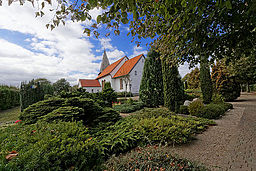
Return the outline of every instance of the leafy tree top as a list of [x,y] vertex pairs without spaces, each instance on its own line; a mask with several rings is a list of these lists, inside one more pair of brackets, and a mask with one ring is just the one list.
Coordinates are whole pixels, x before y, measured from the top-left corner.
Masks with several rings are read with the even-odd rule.
[[[121,23],[130,25],[130,30],[129,34],[139,39],[149,37],[155,40],[152,43],[156,45],[163,56],[172,56],[173,59],[182,63],[186,61],[192,64],[198,62],[201,55],[212,56],[212,61],[216,58],[222,58],[224,55],[232,58],[240,56],[237,54],[250,54],[252,48],[254,48],[256,37],[256,14],[256,1],[252,0],[226,0],[220,1],[190,0],[134,0],[75,0],[73,1],[59,0],[59,8],[57,8],[55,17],[51,24],[46,25],[52,29],[61,23],[65,24],[66,17],[70,17],[74,21],[78,21],[93,20],[89,11],[95,8],[101,8],[105,10],[102,14],[97,17],[97,22],[93,24],[90,28],[85,28],[84,32],[91,36],[91,32],[97,37],[99,37],[98,24],[104,24],[111,31],[105,35],[107,36],[112,32],[118,36],[120,33],[119,27]],[[42,11],[46,3],[52,4],[52,0],[44,0],[35,16],[43,16]],[[38,1],[30,0],[26,0],[33,3]],[[25,1],[21,0],[21,4]],[[11,3],[13,0],[9,0]],[[136,43],[139,44],[138,40]]]

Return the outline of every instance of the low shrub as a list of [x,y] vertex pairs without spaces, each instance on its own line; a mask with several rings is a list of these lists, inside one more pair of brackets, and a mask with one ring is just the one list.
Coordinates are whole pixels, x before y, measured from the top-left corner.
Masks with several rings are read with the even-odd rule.
[[179,113],[184,114],[189,114],[188,106],[181,105],[180,108]]
[[105,169],[108,171],[131,170],[158,170],[162,171],[167,170],[192,170],[203,171],[208,170],[203,166],[201,166],[188,160],[173,156],[172,154],[163,148],[161,148],[157,146],[148,146],[150,147],[143,148],[139,148],[139,147],[129,153],[125,154],[126,155],[116,157],[112,157],[107,161],[105,165]]
[[196,116],[199,112],[204,106],[204,105],[202,101],[198,99],[199,100],[194,101],[191,103],[190,104],[188,107],[189,113],[194,116]]
[[[100,147],[92,136],[88,132],[88,131],[81,123],[71,122],[47,123],[42,122],[31,125],[20,125],[20,124],[3,129],[0,129],[0,170],[98,170],[102,162],[102,155]],[[13,158],[10,158],[10,153],[14,153]],[[16,158],[14,154],[18,154]],[[9,157],[9,160],[5,159]]]
[[133,94],[130,92],[117,92],[117,97],[133,97]]
[[225,102],[222,104],[224,107],[225,111],[227,111],[229,109],[233,109],[233,104]]
[[145,105],[141,102],[134,102],[130,103],[132,102],[126,102],[128,103],[117,105],[116,105],[112,108],[115,110],[122,113],[129,113],[142,109],[144,106]]
[[23,121],[23,123],[28,124],[32,124],[37,122],[40,117],[46,115],[51,112],[55,110],[64,105],[65,99],[61,98],[50,98],[50,99],[42,101],[40,101],[31,105],[27,108],[20,114],[19,119]]
[[163,107],[161,108],[145,108],[136,112],[131,116],[139,119],[151,118],[155,117],[156,118],[161,116],[162,117],[169,117],[175,113],[169,111],[168,108]]
[[142,138],[138,130],[137,130],[133,127],[138,124],[138,120],[134,118],[127,117],[106,128],[95,133],[94,136],[97,137],[96,139],[102,147],[105,156],[107,157],[113,154],[118,154],[124,152],[126,152],[131,149],[135,147],[140,143]]
[[66,107],[61,107],[49,113],[48,114],[41,117],[38,119],[41,119],[47,122],[60,121],[58,120],[65,121],[69,121],[76,120],[78,121],[83,119],[81,117],[84,112],[84,110],[82,108],[69,106],[64,106]]
[[113,122],[119,120],[120,118],[119,114],[111,109],[105,109],[98,105],[100,104],[94,102],[94,100],[88,98],[74,97],[68,98],[50,98],[50,99],[38,102],[30,106],[22,112],[19,118],[26,124],[31,124],[35,123],[39,120],[42,119],[49,122],[55,120],[70,121],[74,120],[78,121],[82,120],[85,125],[91,126],[95,126],[101,122],[107,121],[108,122]]
[[196,116],[205,118],[210,119],[216,119],[220,117],[222,115],[224,115],[225,111],[226,111],[223,105],[215,104],[211,104],[213,103],[209,104],[200,109],[200,111],[196,114],[194,115]]
[[199,98],[201,96],[197,96],[193,94],[184,93],[184,100],[188,100],[191,101],[196,98]]

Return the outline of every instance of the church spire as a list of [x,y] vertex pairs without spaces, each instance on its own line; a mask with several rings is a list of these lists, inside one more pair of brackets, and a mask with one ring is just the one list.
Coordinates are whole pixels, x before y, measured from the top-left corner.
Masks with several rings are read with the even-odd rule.
[[100,69],[100,73],[108,66],[110,65],[109,62],[106,52],[105,48],[104,50],[103,59],[102,60]]

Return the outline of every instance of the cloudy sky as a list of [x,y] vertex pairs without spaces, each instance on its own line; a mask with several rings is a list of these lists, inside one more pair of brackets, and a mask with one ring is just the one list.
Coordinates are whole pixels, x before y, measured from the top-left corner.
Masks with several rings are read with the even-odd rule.
[[[46,9],[51,7],[46,7],[45,16],[35,18],[35,10],[29,2],[22,6],[18,3],[14,3],[10,6],[4,3],[0,10],[0,84],[18,86],[21,81],[27,81],[36,78],[46,78],[53,82],[61,78],[65,78],[73,85],[77,84],[78,78],[89,78],[94,79],[98,74],[104,48],[106,49],[108,57],[111,63],[116,60],[126,55],[130,58],[142,53],[146,55],[148,48],[145,44],[150,42],[151,39],[143,40],[141,46],[137,48],[136,44],[131,42],[132,38],[127,35],[129,29],[127,25],[122,25],[120,37],[112,35],[108,37],[102,37],[98,39],[92,36],[90,37],[83,33],[83,28],[92,24],[89,22],[79,23],[70,21],[66,21],[66,26],[61,25],[52,31],[46,28],[46,24],[50,22],[53,17],[53,13]],[[97,15],[103,12],[99,9],[95,9],[90,12],[93,19],[96,19]],[[180,73],[183,77],[188,71],[187,66],[181,66]],[[101,27],[102,31],[106,28]]]

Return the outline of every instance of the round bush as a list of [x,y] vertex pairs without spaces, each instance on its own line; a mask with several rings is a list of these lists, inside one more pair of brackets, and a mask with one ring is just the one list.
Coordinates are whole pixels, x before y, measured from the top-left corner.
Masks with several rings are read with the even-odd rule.
[[188,107],[188,106],[181,105],[180,108],[179,113],[184,114],[189,114]]
[[205,106],[204,106],[196,116],[197,116],[209,119],[216,119],[218,118],[225,113],[226,110],[225,110],[224,106],[220,104],[221,105],[217,104],[209,104]]
[[198,100],[192,102],[188,107],[189,113],[192,115],[197,116],[198,115],[200,110],[204,107],[204,105],[202,101],[198,99]]

